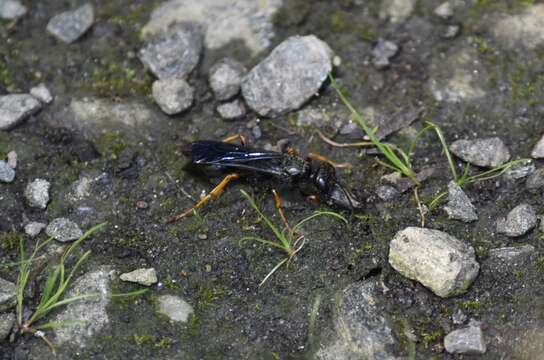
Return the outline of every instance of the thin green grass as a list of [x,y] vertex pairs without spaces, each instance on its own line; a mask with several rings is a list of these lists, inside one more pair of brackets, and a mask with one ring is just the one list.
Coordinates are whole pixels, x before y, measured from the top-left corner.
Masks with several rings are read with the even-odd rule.
[[[67,321],[61,322],[53,321],[38,323],[54,310],[80,300],[98,297],[100,293],[91,293],[65,298],[65,293],[72,281],[77,271],[89,257],[92,251],[87,251],[77,258],[74,264],[69,268],[66,264],[69,257],[83,241],[104,227],[108,223],[102,223],[89,229],[66,249],[55,266],[51,268],[45,281],[39,302],[29,315],[25,315],[25,290],[28,285],[32,270],[32,266],[38,253],[54,239],[51,237],[40,243],[39,239],[29,257],[26,253],[23,240],[19,240],[19,261],[17,262],[19,269],[16,285],[16,304],[17,324],[21,334],[33,334],[43,339],[49,346],[54,353],[54,345],[48,340],[43,331],[63,327],[82,324],[82,321]],[[135,296],[143,294],[148,289],[142,289],[131,293],[119,294],[113,296]]]
[[282,229],[273,223],[260,209],[253,198],[245,191],[241,190],[242,195],[244,196],[250,205],[257,213],[259,217],[273,234],[274,238],[271,240],[253,236],[245,236],[238,241],[241,247],[246,241],[253,241],[260,244],[281,250],[287,257],[278,262],[259,284],[261,286],[283,265],[289,262],[303,247],[306,240],[304,234],[299,232],[303,225],[315,218],[323,216],[329,216],[340,220],[347,224],[348,222],[346,218],[339,214],[331,211],[317,211],[300,221],[291,229],[284,228]]

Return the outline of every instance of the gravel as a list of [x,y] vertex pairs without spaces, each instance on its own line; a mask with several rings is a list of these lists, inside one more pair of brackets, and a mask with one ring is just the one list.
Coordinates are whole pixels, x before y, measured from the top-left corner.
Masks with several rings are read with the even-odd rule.
[[247,74],[242,83],[242,93],[248,106],[256,112],[263,116],[276,116],[299,108],[318,92],[332,68],[333,52],[327,44],[313,35],[307,36],[293,36],[285,40],[272,51],[270,55],[257,65]]
[[10,183],[15,179],[15,171],[6,161],[0,160],[0,180],[1,182]]
[[380,70],[388,68],[390,64],[389,60],[393,57],[398,53],[399,49],[398,45],[393,42],[386,40],[380,38],[377,43],[372,50],[372,54],[373,58],[372,61],[375,67]]
[[376,281],[369,280],[352,284],[342,291],[338,297],[339,301],[335,312],[334,327],[332,331],[326,328],[327,334],[322,338],[326,339],[316,354],[316,358],[322,360],[337,360],[362,359],[391,360],[398,359],[390,348],[395,344],[391,328],[391,320],[387,318],[383,306],[384,302],[380,284]]
[[496,225],[497,232],[504,234],[509,237],[518,237],[524,235],[537,225],[538,220],[534,208],[528,204],[520,204],[509,212],[506,218],[502,218],[497,221],[497,227]]
[[503,262],[511,265],[515,265],[519,263],[523,263],[529,256],[535,252],[535,248],[531,245],[525,245],[517,247],[504,247],[500,248],[490,249],[488,254],[490,260],[499,260]]
[[441,297],[448,297],[464,293],[476,278],[479,270],[479,265],[475,258],[474,249],[469,245],[444,232],[425,228],[409,227],[396,234],[390,245],[389,262],[393,268],[403,275],[419,282]]
[[494,137],[492,138],[486,138],[471,140],[457,140],[450,145],[451,152],[465,161],[474,165],[484,167],[494,167],[502,165],[510,159],[510,154],[508,149],[500,138]]
[[169,295],[161,295],[158,299],[158,311],[162,314],[166,315],[170,320],[178,322],[187,322],[190,316],[194,311],[191,305],[181,298],[177,296]]
[[216,99],[222,101],[231,99],[239,93],[243,77],[247,71],[247,70],[242,64],[235,60],[228,58],[223,59],[212,67],[209,72],[209,83]]
[[76,9],[63,12],[51,18],[46,28],[49,33],[65,43],[69,44],[74,42],[84,35],[92,26],[94,22],[94,9],[92,3],[87,3]]
[[142,30],[142,34],[147,37],[165,30],[169,26],[175,23],[191,22],[201,25],[205,32],[205,39],[206,47],[210,49],[226,49],[236,41],[241,42],[254,55],[268,48],[274,35],[273,18],[285,0],[268,0],[264,1],[246,0],[201,0],[197,1],[191,0],[170,0],[162,2],[152,13],[149,21]]
[[10,334],[11,330],[15,324],[16,318],[15,314],[13,313],[2,313],[4,314],[0,314],[0,341],[2,341],[7,338],[8,335]]
[[50,182],[46,180],[38,178],[28,184],[25,190],[25,196],[29,205],[29,206],[42,209],[46,208],[50,198],[49,197]]
[[7,163],[12,169],[16,169],[17,165],[17,159],[18,157],[16,152],[12,150],[13,151],[9,151],[7,155]]
[[46,229],[47,224],[38,222],[29,222],[29,223],[25,225],[24,230],[26,234],[32,238],[36,237],[45,227]]
[[140,50],[139,57],[143,64],[159,79],[165,79],[174,76],[182,78],[189,74],[198,64],[202,50],[203,45],[203,41],[201,29],[193,24],[177,24],[171,26],[153,38]]
[[152,86],[152,93],[155,100],[163,112],[169,115],[174,115],[182,112],[190,108],[194,99],[194,88],[185,80],[177,76],[173,76],[162,80],[156,80]]
[[88,294],[99,294],[98,296],[74,302],[68,305],[55,317],[54,321],[61,322],[79,322],[70,326],[62,327],[55,329],[55,344],[61,344],[68,343],[80,348],[86,347],[92,336],[103,333],[102,332],[110,322],[110,320],[107,310],[111,296],[111,281],[114,276],[113,271],[108,267],[104,266],[83,275],[74,281],[69,291],[66,293],[65,298]]
[[11,20],[24,16],[27,12],[27,8],[23,5],[22,5],[20,1],[12,0],[0,0],[0,19]]
[[155,268],[141,268],[143,269],[138,269],[128,273],[121,274],[120,277],[121,280],[124,281],[137,283],[145,286],[149,286],[155,284],[158,280]]
[[543,135],[534,147],[531,152],[531,156],[536,159],[540,159],[544,158],[544,137]]
[[246,110],[245,106],[243,102],[237,99],[231,102],[229,102],[218,105],[216,110],[221,117],[226,120],[234,120],[242,117],[246,114]]
[[376,190],[376,193],[379,198],[384,201],[388,201],[392,200],[396,198],[400,195],[400,193],[395,187],[387,185],[381,185],[383,186],[379,186]]
[[16,287],[14,283],[5,280],[0,277],[0,311],[3,311],[12,307],[16,305]]
[[84,234],[77,224],[65,218],[55,218],[46,228],[46,234],[51,237],[52,237],[61,242],[67,242],[79,239]]
[[37,112],[41,109],[41,103],[32,96],[27,94],[11,94],[9,95],[0,96],[0,130],[9,130],[16,126],[29,117]]
[[532,190],[536,190],[544,187],[544,167],[536,170],[530,175],[529,176],[526,181],[526,185],[527,189]]
[[434,9],[434,14],[439,17],[446,20],[450,18],[454,15],[454,10],[452,5],[449,1],[445,1]]
[[479,324],[472,323],[467,327],[455,330],[446,335],[444,339],[444,345],[447,352],[455,354],[482,354],[486,352],[486,345],[482,330]]
[[40,101],[45,104],[49,104],[53,101],[53,97],[51,94],[49,90],[44,83],[40,83],[39,85],[30,89],[30,94]]
[[468,197],[455,181],[451,181],[448,185],[448,204],[444,208],[450,219],[460,220],[464,222],[470,222],[478,220],[478,217],[476,213],[476,209]]
[[388,19],[391,23],[395,24],[399,24],[405,22],[412,14],[415,8],[416,2],[418,0],[385,0],[381,2],[380,18],[384,19]]

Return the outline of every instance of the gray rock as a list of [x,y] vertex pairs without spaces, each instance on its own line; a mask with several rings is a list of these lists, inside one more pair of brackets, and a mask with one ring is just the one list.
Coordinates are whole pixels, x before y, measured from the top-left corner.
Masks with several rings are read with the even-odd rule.
[[457,24],[453,24],[451,25],[447,25],[441,35],[442,39],[452,39],[458,36],[461,31],[461,25]]
[[17,157],[18,157],[16,152],[12,150],[13,151],[9,151],[7,155],[7,163],[12,169],[16,169],[17,165]]
[[525,234],[537,225],[538,220],[535,211],[531,205],[527,204],[520,204],[509,212],[506,218],[502,218],[497,221],[496,231],[510,237],[517,237]]
[[16,318],[15,314],[13,313],[2,313],[4,314],[0,314],[0,341],[2,341],[7,338],[8,335],[10,334],[11,330],[15,324]]
[[82,99],[73,99],[70,104],[65,115],[62,118],[62,122],[52,122],[52,125],[67,127],[85,136],[94,140],[99,139],[106,134],[117,133],[121,132],[124,137],[138,138],[143,138],[147,137],[151,129],[156,128],[156,115],[145,105],[135,101],[117,102],[105,99],[93,98],[84,98]]
[[444,345],[447,352],[457,354],[482,354],[486,352],[486,343],[480,326],[472,324],[467,327],[453,331],[446,335],[444,339]]
[[29,206],[42,209],[46,208],[49,201],[49,193],[50,185],[49,181],[42,179],[38,178],[28,184],[25,190],[25,196],[29,205]]
[[542,136],[532,150],[531,155],[533,158],[538,159],[544,158],[544,136]]
[[102,267],[94,271],[85,274],[76,280],[66,295],[66,298],[88,294],[95,294],[96,296],[69,304],[56,316],[54,320],[60,322],[70,322],[77,321],[78,323],[70,326],[58,328],[54,330],[56,336],[55,340],[57,344],[69,343],[77,347],[84,348],[89,344],[89,340],[93,335],[100,334],[110,322],[106,307],[110,304],[111,290],[111,281],[114,276],[113,271],[108,267]]
[[155,284],[158,280],[155,268],[141,268],[143,269],[138,269],[128,273],[121,274],[120,277],[121,280],[124,281],[137,283],[145,286],[149,286]]
[[24,230],[26,234],[32,238],[36,237],[47,225],[43,223],[37,222],[29,222],[29,223],[25,225]]
[[450,145],[450,151],[465,161],[478,166],[485,167],[494,167],[502,165],[510,159],[510,154],[508,149],[502,141],[502,140],[496,137],[491,138],[486,138],[471,140],[457,140]]
[[381,2],[380,18],[385,19],[389,19],[390,22],[394,24],[404,23],[411,15],[415,8],[416,0],[385,0]]
[[6,161],[0,160],[0,182],[10,183],[11,182],[15,179],[15,171]]
[[175,23],[194,22],[201,25],[205,32],[205,41],[207,48],[216,49],[226,46],[237,40],[241,40],[250,51],[255,54],[269,47],[271,40],[274,35],[273,22],[273,17],[283,4],[283,0],[269,0],[265,1],[245,0],[201,0],[197,1],[191,0],[169,0],[162,3],[152,14],[150,20],[142,30],[143,35],[147,37],[165,30],[169,26]]
[[470,222],[478,220],[478,217],[476,213],[476,209],[468,197],[455,181],[451,181],[448,185],[448,204],[444,208],[448,215],[450,219],[460,220],[464,222]]
[[41,109],[41,103],[29,94],[11,94],[9,95],[0,96],[0,130],[10,130],[30,116],[34,114]]
[[49,90],[44,83],[40,83],[39,85],[30,89],[30,94],[39,100],[43,103],[48,104],[52,102],[53,101],[53,97],[50,92]]
[[152,93],[155,100],[163,112],[169,115],[177,114],[190,108],[194,99],[194,88],[182,78],[175,76],[173,76],[168,78],[154,81],[152,87]]
[[325,329],[316,358],[322,360],[348,360],[363,359],[386,360],[400,359],[390,349],[395,343],[392,333],[390,319],[385,317],[386,312],[383,308],[383,297],[380,291],[380,285],[375,281],[356,282],[349,286],[341,292],[336,305],[337,312],[334,321],[334,330]]
[[488,254],[491,261],[498,260],[511,265],[515,265],[519,263],[524,263],[530,255],[534,253],[535,249],[533,245],[525,245],[517,247],[506,247],[491,249]]
[[515,48],[521,45],[526,48],[533,49],[544,44],[544,4],[539,4],[528,7],[525,11],[520,14],[509,16],[503,16],[498,19],[493,26],[492,30],[494,35],[507,47]]
[[452,54],[448,54],[446,58],[439,56],[431,63],[430,70],[431,77],[428,83],[431,92],[437,101],[443,101],[451,103],[458,103],[480,99],[487,94],[481,87],[482,79],[486,79],[487,73],[486,68],[478,61],[479,55],[474,48],[470,47],[457,50]]
[[454,15],[454,10],[452,5],[450,1],[445,1],[445,2],[441,4],[437,7],[434,10],[434,14],[439,17],[446,20],[450,18]]
[[526,187],[530,190],[536,190],[541,188],[544,187],[544,168],[539,168],[528,177],[526,181]]
[[92,3],[87,3],[82,6],[74,10],[66,11],[57,15],[50,19],[46,29],[49,33],[58,39],[68,44],[72,43],[81,37],[90,29],[94,22],[94,9]]
[[159,307],[158,311],[163,314],[167,316],[173,321],[180,322],[187,322],[190,316],[194,311],[191,305],[179,297],[171,295],[161,295],[158,299],[158,303]]
[[262,116],[274,116],[298,109],[307,101],[316,94],[332,69],[332,62],[333,52],[327,44],[313,35],[307,36],[294,36],[285,40],[273,50],[271,54],[249,72],[244,79],[242,85],[242,93],[248,106]]
[[237,99],[233,101],[225,103],[218,105],[216,110],[223,119],[228,120],[233,120],[242,117],[246,114],[246,110],[245,106],[242,101]]
[[0,311],[3,311],[12,307],[15,306],[17,293],[16,292],[16,285],[13,283],[0,278]]
[[182,78],[189,74],[196,66],[199,61],[202,49],[202,36],[201,29],[193,24],[177,24],[170,27],[156,36],[140,50],[139,57],[143,64],[159,79],[164,79],[176,76]]
[[457,309],[451,316],[453,324],[457,325],[461,325],[462,324],[467,320],[467,316],[463,313],[461,309]]
[[387,185],[383,185],[381,186],[380,186],[376,189],[376,193],[381,200],[385,201],[389,201],[399,196],[400,193],[395,187]]
[[0,0],[0,19],[11,20],[24,16],[27,12],[27,8],[18,1],[16,0]]
[[[297,112],[297,126],[302,127],[321,127],[331,122],[331,118],[330,114],[328,110],[322,108],[318,108],[310,106],[306,106]],[[349,123],[355,126],[355,124]]]
[[479,270],[479,265],[475,258],[474,249],[470,246],[450,235],[441,231],[423,228],[409,227],[396,234],[390,245],[389,262],[393,268],[406,277],[418,281],[437,295],[441,297],[448,297],[464,293],[476,278]]
[[389,68],[390,64],[389,60],[397,54],[399,49],[398,45],[393,42],[386,40],[380,38],[377,43],[372,50],[372,54],[373,58],[372,62],[377,69],[382,69]]
[[46,228],[46,234],[51,237],[52,237],[61,242],[67,242],[79,239],[83,235],[82,231],[77,224],[65,218],[55,218]]
[[528,163],[515,165],[507,171],[505,172],[504,177],[508,180],[516,180],[521,179],[530,175],[535,172],[536,168],[533,162],[529,161]]
[[209,83],[211,88],[214,93],[216,99],[222,101],[232,98],[239,93],[241,84],[243,77],[248,70],[239,62],[229,58],[225,58],[212,67],[209,72]]
[[86,176],[82,176],[77,180],[71,184],[71,188],[67,198],[69,201],[76,202],[88,197],[91,195],[91,188],[93,183],[92,179]]

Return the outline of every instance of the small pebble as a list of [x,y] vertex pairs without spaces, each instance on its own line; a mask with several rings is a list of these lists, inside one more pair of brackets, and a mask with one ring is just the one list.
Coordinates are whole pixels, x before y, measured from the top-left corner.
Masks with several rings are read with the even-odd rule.
[[58,39],[68,44],[72,43],[81,37],[86,32],[90,29],[94,22],[94,9],[92,3],[87,3],[82,6],[74,10],[66,11],[51,18],[46,28],[49,33]]
[[532,190],[536,190],[544,187],[544,167],[543,167],[536,170],[531,174],[528,177],[526,181],[526,185],[527,189]]
[[536,159],[539,159],[544,158],[544,137],[543,135],[534,147],[531,153],[531,156]]
[[136,283],[146,286],[150,286],[158,282],[156,271],[154,268],[141,268],[143,269],[138,269],[128,273],[121,274],[120,277],[121,280],[124,281]]
[[11,94],[7,95],[0,95],[0,130],[10,130],[41,109],[41,103],[31,95],[27,94]]
[[65,218],[55,218],[46,228],[46,234],[51,237],[52,237],[61,242],[67,242],[79,239],[84,234],[77,224],[70,220]]
[[476,213],[476,209],[469,198],[461,188],[455,181],[451,181],[448,185],[448,204],[444,208],[448,215],[450,219],[460,220],[464,222],[470,222],[478,220],[478,217]]
[[163,112],[169,115],[175,115],[191,107],[194,97],[194,90],[192,86],[188,84],[186,80],[175,76],[172,77],[155,81],[152,86],[152,91],[153,97]]
[[0,160],[0,182],[11,183],[15,178],[15,171],[6,161]]
[[485,138],[470,140],[457,140],[450,145],[451,152],[465,161],[477,166],[486,167],[494,167],[502,165],[510,159],[510,153],[508,149],[501,139],[494,137],[492,138]]
[[0,19],[11,20],[24,16],[27,12],[27,8],[23,5],[22,5],[20,1],[14,0],[0,0]]
[[509,212],[506,218],[499,219],[496,226],[497,232],[504,234],[509,237],[516,237],[524,235],[537,225],[538,220],[534,208],[528,204],[520,204]]
[[8,165],[13,169],[16,169],[17,165],[17,154],[16,152],[12,150],[13,151],[8,152],[7,157],[7,161]]
[[472,324],[467,327],[453,331],[446,335],[444,339],[444,345],[447,352],[455,354],[482,354],[486,352],[486,343],[480,326]]
[[447,25],[445,29],[441,36],[444,39],[453,39],[458,36],[461,31],[461,26],[458,24],[455,24],[451,25]]
[[399,194],[400,194],[398,190],[392,186],[386,185],[382,185],[384,186],[380,186],[376,189],[376,193],[381,200],[385,201],[389,201],[399,196]]
[[454,13],[452,4],[448,1],[446,1],[434,9],[434,12],[436,16],[446,20],[452,17]]
[[50,185],[49,181],[42,179],[38,178],[28,184],[25,190],[25,196],[29,205],[29,206],[42,209],[46,208],[49,201],[49,193]]
[[211,68],[209,75],[209,82],[216,99],[222,101],[227,100],[235,96],[239,93],[243,76],[247,71],[241,63],[229,58],[225,58]]
[[50,92],[48,88],[46,87],[44,83],[40,83],[39,85],[30,89],[30,94],[39,100],[43,103],[48,104],[52,102],[53,101],[53,97]]
[[390,41],[382,39],[379,39],[377,43],[373,49],[372,48],[373,62],[374,66],[378,69],[387,69],[390,65],[390,59],[396,55],[399,49],[398,45]]
[[147,209],[149,205],[148,204],[148,203],[142,200],[138,201],[137,200],[136,207],[139,209]]
[[36,237],[47,225],[43,223],[37,222],[31,222],[27,224],[26,224],[24,228],[25,233],[32,238]]
[[177,296],[169,295],[160,295],[158,299],[159,312],[167,316],[170,320],[178,322],[187,322],[189,319],[189,317],[194,311],[191,305],[181,298]]
[[7,338],[16,322],[16,317],[14,313],[3,313],[1,314],[0,315],[0,342]]
[[242,117],[246,114],[246,110],[245,106],[242,101],[237,99],[231,102],[224,103],[217,106],[217,111],[221,117],[225,120],[232,120],[237,119]]

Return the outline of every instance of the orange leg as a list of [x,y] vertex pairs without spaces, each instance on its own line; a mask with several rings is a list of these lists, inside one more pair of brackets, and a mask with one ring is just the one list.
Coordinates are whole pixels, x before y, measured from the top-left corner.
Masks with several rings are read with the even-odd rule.
[[289,146],[286,150],[286,153],[289,155],[293,156],[297,156],[299,155],[299,151],[297,149],[290,147]]
[[319,204],[319,199],[317,195],[309,195],[308,194],[307,199],[313,206],[314,204],[314,206]]
[[353,168],[352,164],[348,163],[337,163],[330,159],[322,155],[317,154],[313,153],[308,153],[307,158],[311,160],[315,160],[328,163],[334,167],[337,168]]
[[174,217],[167,222],[169,223],[173,223],[178,220],[190,214],[195,210],[200,208],[212,199],[217,199],[222,193],[228,184],[232,181],[239,178],[241,175],[234,173],[228,175],[208,194],[199,200],[194,206],[182,213]]
[[246,138],[245,136],[241,134],[239,134],[235,135],[229,136],[223,139],[222,142],[231,143],[236,141],[240,141],[240,142],[244,147],[246,144]]
[[279,193],[274,189],[273,188],[272,193],[273,193],[275,206],[278,211],[280,218],[284,225],[291,235],[293,235],[293,230],[287,221],[284,211],[281,204],[281,199]]

